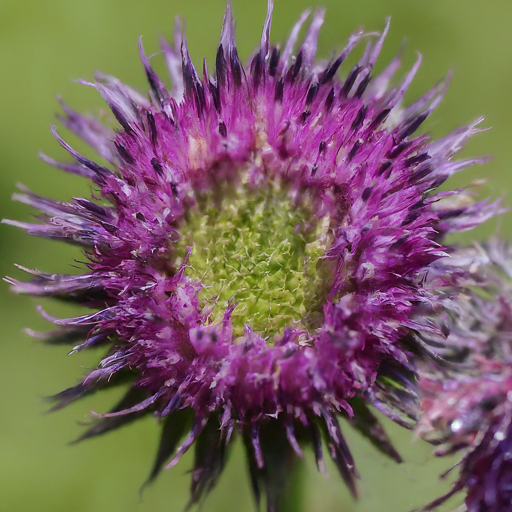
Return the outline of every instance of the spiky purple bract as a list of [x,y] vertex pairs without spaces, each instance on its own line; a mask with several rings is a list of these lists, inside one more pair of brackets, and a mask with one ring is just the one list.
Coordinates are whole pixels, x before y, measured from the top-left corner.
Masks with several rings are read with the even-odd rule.
[[[352,34],[345,49],[330,63],[315,63],[317,37],[325,12],[316,11],[303,42],[293,57],[297,35],[309,12],[302,16],[282,51],[269,43],[272,7],[270,0],[260,46],[245,68],[237,55],[230,4],[226,10],[213,78],[205,67],[201,79],[190,60],[186,40],[176,29],[174,47],[164,42],[163,49],[174,86],[168,91],[139,47],[150,88],[148,99],[112,77],[102,75],[92,84],[108,103],[121,128],[115,131],[64,106],[63,124],[89,144],[114,167],[114,171],[83,157],[51,130],[77,163],[60,163],[43,156],[51,165],[90,179],[100,191],[96,202],[80,198],[64,204],[28,192],[14,197],[41,210],[46,216],[39,225],[8,221],[32,234],[83,245],[89,260],[87,273],[78,276],[50,275],[35,271],[30,282],[11,281],[14,291],[69,299],[99,310],[83,317],[60,319],[44,316],[61,327],[49,335],[49,341],[77,343],[73,351],[104,343],[109,347],[106,357],[80,384],[57,395],[57,408],[94,391],[131,380],[129,391],[121,402],[82,437],[96,436],[149,413],[165,418],[161,445],[152,476],[156,475],[171,453],[173,466],[197,438],[191,504],[216,483],[233,430],[243,433],[256,498],[263,484],[269,511],[278,507],[281,484],[276,484],[289,462],[289,450],[301,456],[303,442],[312,444],[319,468],[323,469],[321,435],[325,438],[331,457],[354,495],[357,471],[336,419],[340,413],[394,460],[401,460],[366,404],[373,404],[401,423],[394,407],[415,419],[415,398],[405,391],[416,370],[410,350],[400,341],[421,325],[412,314],[419,303],[431,304],[437,297],[424,283],[429,267],[445,254],[441,236],[473,227],[495,213],[500,205],[456,200],[464,191],[434,192],[453,173],[485,159],[450,160],[468,138],[477,131],[475,123],[433,143],[428,135],[412,136],[442,98],[443,83],[405,109],[400,104],[419,66],[420,58],[396,88],[388,86],[399,65],[398,57],[374,80],[371,74],[388,28],[371,44],[343,81],[336,76],[340,65],[365,34]],[[264,225],[269,252],[258,253],[260,228]],[[208,291],[221,280],[216,273],[203,279],[213,267],[223,273],[219,292]],[[226,226],[226,241],[213,237],[215,225]],[[230,298],[219,295],[227,287],[245,283]],[[229,257],[214,251],[222,241],[230,249]],[[256,302],[258,319],[244,314]],[[242,310],[237,300],[247,294]]]

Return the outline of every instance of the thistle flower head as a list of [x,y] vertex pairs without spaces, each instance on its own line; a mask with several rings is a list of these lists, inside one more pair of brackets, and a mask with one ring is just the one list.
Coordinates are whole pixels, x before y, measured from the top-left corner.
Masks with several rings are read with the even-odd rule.
[[[495,238],[483,246],[458,250],[452,254],[452,265],[460,267],[463,278],[456,279],[457,293],[445,294],[443,310],[433,315],[443,334],[423,335],[424,342],[442,360],[440,364],[421,364],[418,385],[421,402],[422,416],[417,426],[418,435],[438,445],[435,453],[439,456],[460,453],[459,474],[449,493],[433,502],[422,510],[430,510],[461,490],[466,490],[465,505],[468,512],[486,511],[493,512],[511,511],[512,455],[512,290],[510,282],[512,278],[512,251],[508,244]],[[467,274],[463,268],[471,269]]]
[[[295,49],[299,32],[310,12],[303,14],[283,47],[270,45],[271,0],[260,43],[247,66],[242,66],[235,44],[232,11],[228,2],[213,76],[205,65],[200,76],[189,57],[186,38],[176,29],[174,45],[162,44],[173,85],[169,90],[153,70],[140,42],[140,54],[150,87],[148,98],[112,77],[102,75],[92,84],[106,101],[119,125],[115,131],[64,106],[63,124],[88,143],[111,165],[105,168],[78,153],[52,129],[53,134],[75,162],[64,164],[43,156],[48,163],[91,180],[98,191],[94,198],[61,203],[25,191],[16,198],[44,212],[40,223],[8,222],[37,235],[82,245],[89,260],[81,275],[49,275],[36,270],[28,283],[10,279],[15,291],[68,299],[93,308],[94,313],[62,320],[42,313],[60,328],[48,335],[49,342],[70,342],[75,352],[96,345],[107,345],[107,354],[80,384],[55,396],[58,408],[89,393],[130,380],[128,393],[111,412],[101,415],[83,437],[96,436],[149,413],[163,419],[162,441],[152,476],[167,462],[173,466],[197,438],[191,504],[216,484],[233,431],[243,433],[256,497],[264,489],[269,510],[279,504],[278,475],[287,468],[289,451],[301,456],[303,443],[312,443],[319,469],[323,469],[322,435],[345,482],[355,495],[357,471],[338,424],[339,413],[350,418],[358,429],[395,460],[401,460],[367,406],[368,402],[393,415],[386,403],[393,396],[400,401],[400,384],[406,385],[414,368],[409,349],[399,341],[418,324],[411,314],[417,304],[432,301],[433,294],[424,281],[429,266],[445,255],[442,235],[470,228],[499,211],[499,205],[466,201],[466,192],[435,192],[452,173],[484,159],[450,160],[468,137],[477,132],[476,122],[438,141],[414,133],[441,100],[445,84],[441,83],[410,106],[400,106],[421,60],[395,85],[390,85],[399,66],[398,56],[375,79],[371,76],[389,26],[377,37],[359,32],[351,35],[345,48],[329,62],[314,61],[324,10],[315,10],[303,42]],[[359,61],[341,80],[337,72],[348,54],[364,38],[368,47]]]

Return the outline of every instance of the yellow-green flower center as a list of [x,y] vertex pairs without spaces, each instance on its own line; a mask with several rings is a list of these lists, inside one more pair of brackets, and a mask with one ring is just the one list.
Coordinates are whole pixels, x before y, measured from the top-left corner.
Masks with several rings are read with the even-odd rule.
[[283,333],[285,326],[308,329],[318,326],[323,303],[329,290],[329,284],[322,258],[327,248],[328,219],[315,220],[308,207],[294,205],[287,189],[274,183],[258,189],[243,185],[198,195],[196,206],[188,211],[180,230],[181,236],[176,248],[179,263],[187,253],[187,247],[193,247],[185,274],[201,282],[200,308],[206,311],[211,322],[220,321],[229,303],[237,303],[231,318],[235,337],[242,335],[245,324],[271,342],[274,335]]

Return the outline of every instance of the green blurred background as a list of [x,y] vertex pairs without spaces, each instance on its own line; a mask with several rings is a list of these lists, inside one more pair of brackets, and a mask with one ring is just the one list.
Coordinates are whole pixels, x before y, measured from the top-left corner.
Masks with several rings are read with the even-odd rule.
[[[58,107],[54,95],[61,94],[76,110],[94,112],[105,107],[94,90],[77,84],[72,79],[89,78],[97,68],[141,89],[146,88],[137,50],[137,37],[142,34],[148,54],[158,52],[158,36],[171,35],[174,15],[181,14],[186,20],[191,56],[199,67],[204,54],[213,68],[225,0],[0,0],[0,217],[29,220],[29,209],[9,201],[17,181],[44,195],[60,199],[90,195],[86,182],[48,167],[36,158],[39,149],[56,158],[67,158],[47,129]],[[150,418],[110,435],[75,446],[66,445],[83,431],[77,420],[85,421],[89,409],[103,412],[117,399],[116,392],[90,398],[50,416],[43,398],[73,384],[97,360],[97,353],[68,356],[64,347],[45,347],[20,332],[24,326],[43,330],[48,327],[35,312],[35,304],[43,302],[12,295],[5,284],[0,289],[2,337],[0,344],[0,511],[79,512],[182,511],[187,499],[191,453],[175,468],[165,471],[139,500],[138,490],[148,473],[158,441],[158,425]],[[454,77],[446,98],[425,127],[439,136],[483,114],[492,130],[474,137],[464,155],[494,154],[493,162],[467,170],[452,180],[452,186],[460,186],[480,177],[489,179],[481,194],[494,196],[504,195],[506,205],[511,188],[512,74],[512,3],[508,0],[365,0],[357,1],[321,0],[328,9],[325,25],[320,37],[320,56],[327,57],[334,48],[340,49],[351,32],[362,25],[368,30],[382,30],[386,16],[392,15],[391,30],[377,68],[382,69],[407,38],[404,66],[412,66],[417,49],[424,55],[423,65],[407,97],[412,100],[454,67]],[[318,475],[308,452],[304,477],[305,511],[404,512],[427,502],[448,489],[448,483],[440,484],[436,476],[450,465],[450,460],[428,460],[432,448],[386,422],[391,434],[407,462],[400,467],[386,460],[344,425],[362,475],[361,499],[353,502],[332,467],[330,480]],[[81,257],[76,249],[30,237],[9,226],[1,226],[0,274],[21,277],[13,262],[51,272],[73,272],[72,261]],[[204,504],[203,511],[253,511],[242,451],[237,443],[221,482]],[[265,0],[233,0],[240,54],[245,59],[258,42],[266,9]],[[311,0],[276,0],[271,40],[282,41],[303,9],[314,4]],[[511,238],[510,213],[461,238],[466,241],[479,240],[496,231]],[[43,303],[54,314],[72,314],[71,308]],[[155,67],[163,71],[162,56],[154,58]]]

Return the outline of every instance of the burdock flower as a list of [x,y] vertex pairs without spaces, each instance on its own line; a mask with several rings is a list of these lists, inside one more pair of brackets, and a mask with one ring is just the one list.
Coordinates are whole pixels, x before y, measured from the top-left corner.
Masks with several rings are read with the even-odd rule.
[[371,76],[388,28],[368,45],[359,62],[341,80],[337,72],[357,42],[374,34],[354,33],[341,53],[328,62],[315,62],[317,38],[325,12],[316,10],[302,44],[294,51],[299,32],[309,13],[303,14],[283,48],[269,45],[272,7],[270,0],[260,45],[244,68],[236,50],[231,8],[228,2],[213,77],[204,63],[202,78],[191,63],[185,37],[176,29],[174,45],[162,44],[173,85],[170,91],[154,71],[140,44],[140,54],[150,87],[147,98],[112,77],[101,75],[91,85],[103,96],[120,126],[114,130],[65,106],[62,122],[110,163],[109,169],[84,157],[51,130],[76,163],[60,163],[43,156],[48,163],[91,180],[97,190],[93,198],[56,202],[27,191],[14,197],[44,212],[38,224],[8,221],[32,234],[83,245],[89,263],[81,275],[51,275],[28,269],[34,277],[27,283],[9,279],[15,291],[70,300],[95,309],[91,314],[65,320],[43,315],[60,327],[46,336],[51,343],[71,342],[74,352],[99,344],[107,347],[106,355],[81,383],[55,396],[56,409],[99,389],[130,383],[125,397],[108,414],[101,414],[82,438],[92,437],[151,413],[162,420],[162,439],[151,478],[167,463],[172,467],[195,441],[191,503],[195,503],[217,482],[233,433],[242,433],[255,495],[265,492],[269,511],[278,508],[289,468],[304,444],[311,443],[319,469],[323,470],[322,437],[346,484],[355,495],[357,471],[337,420],[341,414],[394,460],[400,460],[368,406],[369,402],[403,423],[394,406],[415,419],[415,396],[406,392],[415,368],[410,349],[400,342],[410,330],[421,327],[410,314],[418,303],[433,301],[433,293],[423,285],[428,266],[445,255],[441,236],[472,227],[496,212],[498,205],[456,199],[463,191],[435,193],[435,189],[454,173],[483,159],[451,161],[453,155],[476,130],[475,123],[433,143],[428,135],[413,135],[439,102],[445,87],[443,82],[405,109],[400,103],[420,64],[420,59],[396,86],[389,86],[400,62],[397,56],[377,78]]

